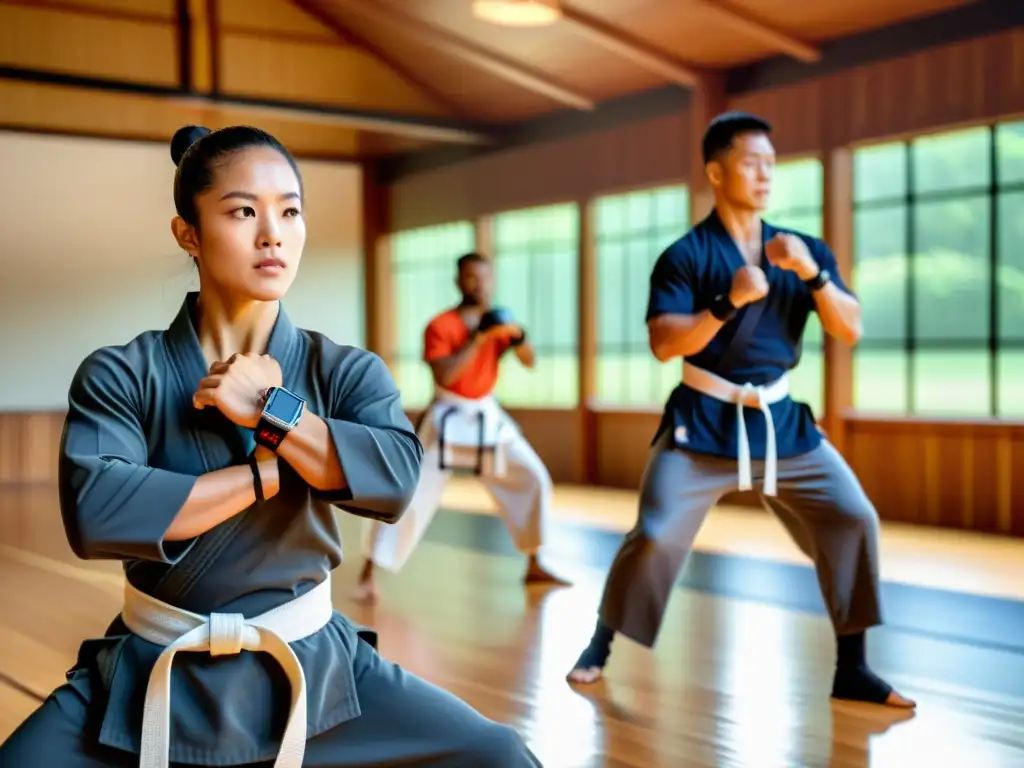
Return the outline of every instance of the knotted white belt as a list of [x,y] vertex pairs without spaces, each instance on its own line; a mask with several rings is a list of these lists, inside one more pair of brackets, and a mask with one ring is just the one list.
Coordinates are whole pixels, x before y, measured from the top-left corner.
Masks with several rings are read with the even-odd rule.
[[245,619],[242,614],[211,614],[207,617],[172,606],[139,591],[126,582],[122,619],[132,633],[150,642],[164,647],[151,673],[145,699],[139,768],[167,768],[169,760],[170,726],[170,671],[175,654],[180,651],[202,652],[209,651],[212,656],[235,655],[244,650],[267,652],[278,661],[286,673],[292,688],[290,713],[274,768],[301,768],[306,744],[307,710],[306,682],[300,662],[288,644],[316,633],[331,620],[333,613],[329,577],[324,582],[298,598],[251,619]]
[[764,414],[766,421],[766,448],[765,452],[764,495],[777,496],[777,448],[774,422],[769,406],[786,398],[789,394],[789,380],[785,375],[769,385],[757,386],[748,383],[743,385],[737,384],[684,361],[683,370],[683,383],[690,388],[721,401],[737,405],[739,483],[739,490],[752,490],[751,455],[743,411],[745,407],[755,407]]

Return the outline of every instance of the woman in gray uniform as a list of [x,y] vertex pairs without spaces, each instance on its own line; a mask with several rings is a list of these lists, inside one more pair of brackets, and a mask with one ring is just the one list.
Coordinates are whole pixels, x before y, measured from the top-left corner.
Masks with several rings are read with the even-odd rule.
[[395,383],[379,357],[292,326],[280,302],[296,275],[305,242],[302,180],[294,159],[272,136],[251,127],[233,127],[214,132],[189,126],[174,135],[174,236],[198,266],[201,290],[188,296],[168,330],[141,334],[123,346],[103,347],[87,357],[72,380],[60,458],[61,507],[69,543],[81,558],[123,560],[126,574],[125,606],[102,639],[86,641],[68,678],[0,749],[2,768],[197,765],[290,768],[404,765],[455,766],[537,766],[538,762],[512,729],[486,719],[452,695],[413,676],[376,654],[375,635],[332,610],[329,574],[341,563],[342,549],[333,507],[390,524],[401,517],[416,487],[423,451],[401,406]]

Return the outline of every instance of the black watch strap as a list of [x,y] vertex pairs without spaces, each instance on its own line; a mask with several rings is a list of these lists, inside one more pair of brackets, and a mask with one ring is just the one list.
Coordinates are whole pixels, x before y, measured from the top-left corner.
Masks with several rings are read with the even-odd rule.
[[828,270],[821,269],[815,277],[805,281],[805,284],[809,290],[813,292],[821,289],[827,285],[831,280],[831,276]]
[[510,344],[511,347],[517,347],[525,343],[527,336],[526,330],[522,330],[520,336],[512,340]]
[[255,452],[249,455],[249,463],[251,471],[253,475],[253,482],[256,501],[261,503],[265,498],[258,461],[255,456]]
[[710,306],[711,314],[717,319],[723,322],[727,322],[735,316],[737,309],[732,303],[727,294],[720,294],[714,298]]

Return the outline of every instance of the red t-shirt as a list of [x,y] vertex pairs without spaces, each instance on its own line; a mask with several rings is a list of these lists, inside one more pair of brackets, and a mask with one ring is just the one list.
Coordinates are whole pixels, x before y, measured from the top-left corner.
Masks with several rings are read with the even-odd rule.
[[[498,381],[500,356],[510,347],[510,340],[498,338],[483,342],[473,359],[467,364],[458,380],[444,388],[459,396],[472,399],[480,398],[492,393]],[[452,355],[464,346],[469,340],[470,332],[458,310],[453,308],[434,317],[427,326],[424,333],[424,362],[429,362]]]

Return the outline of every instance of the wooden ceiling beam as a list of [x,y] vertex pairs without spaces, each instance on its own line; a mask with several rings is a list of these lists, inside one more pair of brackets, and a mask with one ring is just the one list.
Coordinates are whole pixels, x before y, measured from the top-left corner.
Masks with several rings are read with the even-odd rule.
[[738,32],[759,40],[778,51],[804,63],[818,63],[822,57],[820,49],[752,18],[743,11],[736,8],[727,0],[703,0],[704,6],[716,12],[721,20]]
[[560,3],[563,22],[579,34],[621,58],[669,81],[687,87],[697,87],[702,81],[702,75],[697,69],[656,50],[650,45],[620,28],[565,3]]
[[168,100],[189,108],[215,108],[222,111],[264,115],[271,118],[306,124],[321,124],[338,127],[345,127],[418,140],[449,144],[480,145],[491,144],[493,138],[470,127],[463,127],[456,124],[448,125],[416,117],[382,112],[373,113],[365,111],[314,105],[221,95],[210,96],[185,94],[168,96]]
[[331,4],[354,14],[385,24],[415,40],[428,43],[438,51],[457,59],[506,81],[569,107],[583,111],[591,111],[596,107],[593,100],[556,82],[551,78],[501,56],[407,13],[389,3],[381,3],[374,0],[330,0]]
[[[0,81],[12,81],[111,94],[125,94],[173,103],[189,109],[215,109],[221,111],[239,111],[249,116],[256,114],[304,124],[325,124],[423,141],[451,144],[480,145],[494,143],[495,136],[480,126],[446,118],[433,119],[417,115],[308,103],[197,92],[194,88],[172,87],[0,65]],[[191,75],[184,81],[191,82]]]

